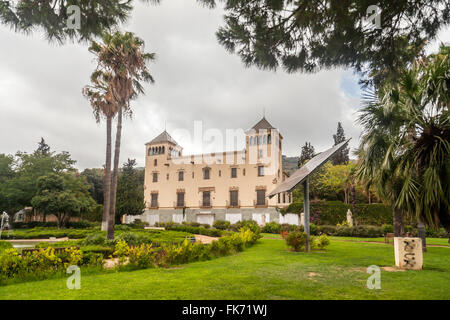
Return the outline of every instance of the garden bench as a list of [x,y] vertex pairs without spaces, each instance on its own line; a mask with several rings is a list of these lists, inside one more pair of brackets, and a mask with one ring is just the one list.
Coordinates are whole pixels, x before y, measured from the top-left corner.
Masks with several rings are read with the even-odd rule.
[[389,239],[394,239],[394,233],[386,233],[385,236],[385,243],[389,243]]

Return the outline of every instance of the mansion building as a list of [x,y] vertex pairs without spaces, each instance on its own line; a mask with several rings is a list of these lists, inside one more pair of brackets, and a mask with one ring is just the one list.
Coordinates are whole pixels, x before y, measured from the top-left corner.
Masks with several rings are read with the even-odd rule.
[[165,131],[146,144],[144,195],[146,206],[145,212],[140,216],[124,216],[124,222],[129,223],[138,218],[152,225],[161,222],[198,222],[212,225],[215,220],[226,220],[233,224],[241,220],[256,220],[261,226],[270,221],[298,224],[298,221],[287,221],[288,217],[280,215],[279,209],[288,206],[292,201],[292,193],[283,193],[270,199],[266,196],[286,179],[287,174],[283,172],[282,161],[282,135],[263,117],[257,124],[245,132],[245,150],[195,155],[183,155],[183,148]]

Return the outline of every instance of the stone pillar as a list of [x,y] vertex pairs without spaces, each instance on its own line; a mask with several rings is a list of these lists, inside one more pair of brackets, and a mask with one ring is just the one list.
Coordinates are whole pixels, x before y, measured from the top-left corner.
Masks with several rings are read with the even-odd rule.
[[402,269],[422,270],[423,265],[422,242],[420,238],[400,237],[394,237],[394,242],[395,262],[396,266]]

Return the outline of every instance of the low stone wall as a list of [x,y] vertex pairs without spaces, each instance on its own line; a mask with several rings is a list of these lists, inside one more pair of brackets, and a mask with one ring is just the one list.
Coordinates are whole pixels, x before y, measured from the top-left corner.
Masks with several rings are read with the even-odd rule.
[[174,222],[178,223],[187,222],[193,222],[206,223],[212,225],[215,220],[222,220],[229,221],[233,224],[241,220],[255,220],[261,225],[270,222],[275,222],[280,223],[280,213],[277,212],[275,208],[243,208],[239,209],[235,208],[225,209],[186,209],[183,217],[183,209],[164,209],[146,210],[143,215],[133,216],[124,216],[123,222],[127,224],[132,222],[137,219],[147,222],[152,226],[157,222]]

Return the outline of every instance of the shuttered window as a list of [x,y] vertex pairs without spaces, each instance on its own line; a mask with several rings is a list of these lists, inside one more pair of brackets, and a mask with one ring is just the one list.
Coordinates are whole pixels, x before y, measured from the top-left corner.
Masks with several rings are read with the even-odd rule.
[[151,195],[151,207],[153,208],[157,208],[158,206],[158,194],[154,193],[152,194]]
[[265,195],[266,191],[264,190],[257,190],[257,205],[265,205]]
[[185,193],[184,192],[180,192],[178,193],[177,194],[177,207],[184,207],[185,205],[184,201],[185,197]]
[[238,206],[238,192],[237,190],[234,190],[230,191],[230,206]]
[[210,197],[210,192],[208,191],[204,191],[203,194],[203,202],[202,202],[204,207],[208,207],[211,206]]

